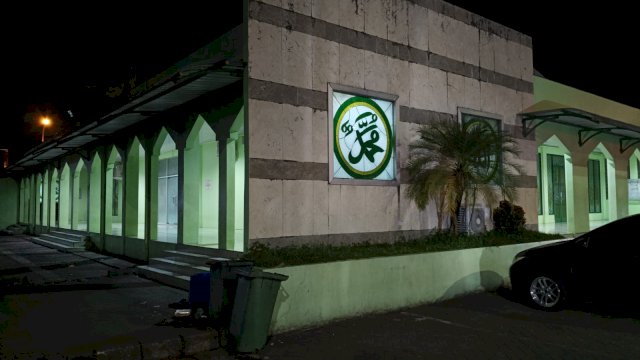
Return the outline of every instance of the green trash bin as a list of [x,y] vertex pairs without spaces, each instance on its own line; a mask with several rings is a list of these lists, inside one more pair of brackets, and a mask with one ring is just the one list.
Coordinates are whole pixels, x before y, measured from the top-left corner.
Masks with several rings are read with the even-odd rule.
[[223,258],[215,258],[207,262],[210,267],[210,298],[208,303],[209,307],[209,317],[218,325],[223,328],[228,328],[237,286],[237,275],[239,271],[251,272],[254,263],[250,261],[234,260]]
[[281,282],[287,280],[289,276],[255,269],[249,272],[241,271],[237,272],[238,280],[229,329],[231,343],[233,350],[243,353],[253,352],[262,348],[266,343],[277,296]]

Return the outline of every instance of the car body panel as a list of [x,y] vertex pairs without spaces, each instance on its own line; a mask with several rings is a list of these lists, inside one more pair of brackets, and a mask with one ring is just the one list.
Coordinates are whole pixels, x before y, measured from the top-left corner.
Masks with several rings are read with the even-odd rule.
[[640,225],[640,213],[617,220],[582,235],[574,239],[544,245],[521,251],[514,257],[514,261],[509,270],[510,278],[514,292],[526,297],[532,279],[541,275],[549,276],[561,282],[564,292],[564,300],[609,302],[614,304],[632,302],[640,274],[640,233],[637,229]]

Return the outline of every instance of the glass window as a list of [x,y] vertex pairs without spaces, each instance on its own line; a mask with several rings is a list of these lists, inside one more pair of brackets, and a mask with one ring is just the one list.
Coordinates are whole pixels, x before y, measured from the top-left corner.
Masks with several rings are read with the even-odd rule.
[[167,159],[160,159],[158,162],[158,176],[161,177],[166,177],[167,175]]
[[[501,149],[496,148],[493,152],[488,154],[478,162],[483,165],[484,176],[487,178],[492,178],[491,183],[495,184],[502,182],[502,169],[500,165],[501,159]],[[481,116],[462,113],[462,120],[463,124],[468,124],[474,126],[480,126],[485,128],[490,136],[500,137],[501,128],[501,121],[497,119]]]
[[601,213],[601,195],[600,160],[590,159],[588,161],[588,188],[589,210],[590,213]]
[[168,159],[167,176],[174,176],[178,175],[178,159],[177,157],[173,157]]
[[623,236],[614,236],[618,234],[630,234],[637,228],[636,224],[639,218],[638,216],[635,216],[617,220],[596,229],[587,234],[589,241],[589,248],[599,251],[610,251],[618,253],[635,254],[640,248],[640,242],[635,237]]
[[565,165],[565,159],[563,155],[547,154],[547,169],[549,189],[548,192],[548,200],[549,214],[554,216],[554,221],[563,223],[567,221],[566,206],[567,201],[566,196]]

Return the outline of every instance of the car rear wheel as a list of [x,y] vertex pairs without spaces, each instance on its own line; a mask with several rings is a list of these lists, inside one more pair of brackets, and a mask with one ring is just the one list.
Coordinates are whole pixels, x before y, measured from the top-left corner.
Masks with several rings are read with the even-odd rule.
[[532,305],[538,308],[546,310],[556,310],[561,308],[564,304],[566,297],[566,291],[561,280],[553,276],[543,275],[530,277],[528,293],[528,299]]

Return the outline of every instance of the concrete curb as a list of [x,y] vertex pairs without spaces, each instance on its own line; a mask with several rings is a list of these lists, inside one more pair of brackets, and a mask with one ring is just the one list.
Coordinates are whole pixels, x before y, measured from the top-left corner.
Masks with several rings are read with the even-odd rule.
[[79,354],[75,354],[67,359],[79,360],[84,359],[109,360],[145,360],[178,359],[201,352],[212,351],[215,355],[215,359],[234,359],[225,350],[219,347],[217,340],[217,332],[213,330],[207,330],[196,334],[184,335],[180,334],[172,338],[158,341],[148,340],[150,341],[139,340],[136,342],[128,342],[119,346],[102,348],[102,350],[95,350],[91,353]]

